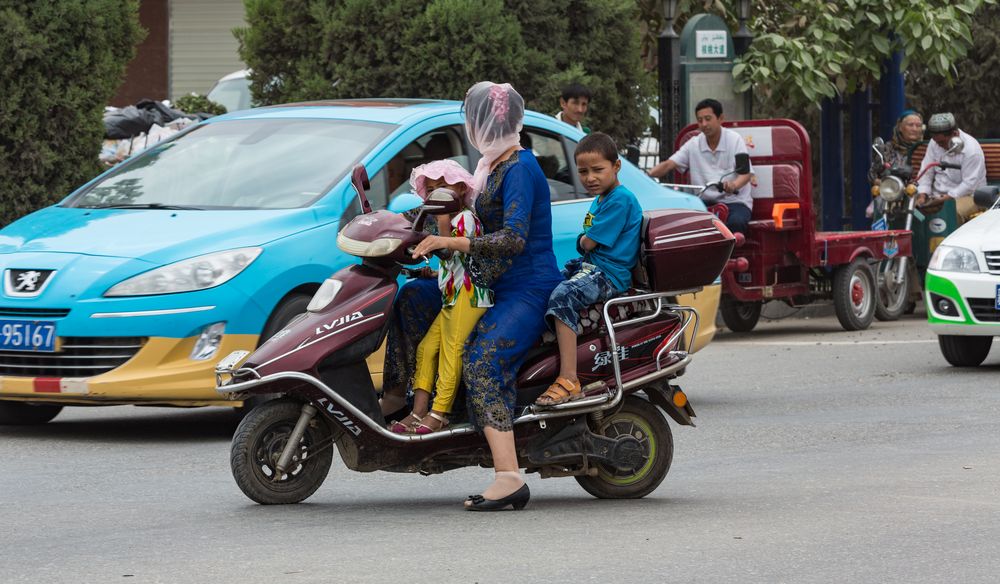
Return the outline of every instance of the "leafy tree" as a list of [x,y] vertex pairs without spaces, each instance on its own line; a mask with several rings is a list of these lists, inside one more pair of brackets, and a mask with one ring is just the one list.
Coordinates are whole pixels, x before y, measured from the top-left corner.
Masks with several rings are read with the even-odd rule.
[[754,86],[780,101],[801,104],[815,104],[818,100],[864,88],[880,78],[882,62],[898,49],[903,52],[903,66],[916,65],[950,82],[954,79],[955,64],[964,59],[973,41],[969,27],[977,10],[995,0],[913,0],[903,3],[893,0],[796,0],[778,3],[757,0],[751,26],[757,35],[749,51],[734,68],[738,91]]
[[138,23],[138,0],[54,0],[35,2],[28,0],[0,0],[0,117],[0,222],[4,223],[58,200],[95,175],[99,169],[98,156],[104,131],[103,109],[123,79],[125,68],[144,32]]
[[975,41],[969,51],[966,59],[956,64],[953,86],[949,86],[947,78],[917,65],[906,71],[908,103],[927,117],[934,112],[949,111],[954,113],[961,128],[977,137],[1000,138],[1000,123],[997,118],[996,101],[990,88],[1000,86],[1000,6],[988,6],[977,12],[970,26],[970,32]]
[[236,30],[243,60],[253,69],[251,89],[258,104],[341,97],[424,97],[462,99],[468,87],[480,79],[513,83],[532,109],[550,113],[558,110],[558,94],[563,84],[577,80],[590,86],[594,95],[590,125],[623,141],[641,135],[647,124],[646,104],[653,81],[642,68],[634,22],[637,15],[634,0],[485,0],[477,3],[464,0],[387,0],[375,4],[367,0],[247,0],[247,28]]

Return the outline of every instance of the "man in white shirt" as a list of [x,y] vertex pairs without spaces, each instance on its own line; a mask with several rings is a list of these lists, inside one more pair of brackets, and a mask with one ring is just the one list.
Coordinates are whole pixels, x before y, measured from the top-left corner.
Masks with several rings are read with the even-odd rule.
[[[985,156],[980,145],[973,137],[958,129],[955,118],[952,113],[939,113],[931,116],[928,123],[931,139],[921,165],[922,176],[918,184],[918,205],[933,204],[935,199],[947,196],[955,199],[956,210],[960,224],[965,222],[971,214],[977,210],[972,195],[976,189],[986,186]],[[950,139],[957,136],[965,143],[962,151],[956,154],[947,154]],[[938,162],[957,166],[960,168],[935,168],[925,173],[925,169],[933,162]]]
[[590,128],[582,124],[588,110],[591,97],[591,91],[585,86],[578,83],[571,83],[562,89],[560,100],[560,105],[561,111],[555,114],[556,119],[564,122],[587,134],[591,132]]
[[721,192],[714,188],[706,190],[700,197],[708,204],[723,203],[730,209],[726,224],[731,231],[746,234],[752,211],[751,174],[732,175],[736,166],[735,155],[748,152],[745,141],[737,132],[723,127],[723,112],[721,103],[713,99],[704,99],[695,106],[696,119],[701,133],[688,141],[667,160],[660,163],[649,171],[649,175],[655,178],[663,177],[671,171],[690,172],[692,185],[704,185],[718,181],[726,175],[730,175],[724,183]]

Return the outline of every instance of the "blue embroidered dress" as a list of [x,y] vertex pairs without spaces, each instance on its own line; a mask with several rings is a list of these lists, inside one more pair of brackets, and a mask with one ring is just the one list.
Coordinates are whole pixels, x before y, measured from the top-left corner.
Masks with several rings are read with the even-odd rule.
[[[557,267],[552,245],[551,207],[548,184],[534,156],[528,151],[518,151],[492,171],[474,206],[486,235],[472,240],[469,256],[474,278],[494,290],[495,306],[486,312],[467,341],[463,361],[463,377],[470,420],[477,428],[490,427],[503,431],[512,430],[516,397],[516,375],[528,351],[537,343],[545,329],[544,316],[549,296],[562,277]],[[397,300],[394,321],[389,333],[384,375],[385,387],[406,386],[412,381],[415,348],[441,307],[441,295],[434,280],[413,280],[403,287]]]

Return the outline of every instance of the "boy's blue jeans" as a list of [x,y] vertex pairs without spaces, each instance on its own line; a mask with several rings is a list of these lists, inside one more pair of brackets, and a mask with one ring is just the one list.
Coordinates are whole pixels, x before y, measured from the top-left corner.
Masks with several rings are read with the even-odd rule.
[[546,322],[550,329],[554,330],[555,324],[552,319],[556,319],[564,323],[577,334],[581,334],[580,319],[580,311],[596,303],[605,301],[620,294],[605,274],[592,264],[583,262],[580,257],[567,262],[563,274],[567,279],[560,283],[551,294],[545,316]]

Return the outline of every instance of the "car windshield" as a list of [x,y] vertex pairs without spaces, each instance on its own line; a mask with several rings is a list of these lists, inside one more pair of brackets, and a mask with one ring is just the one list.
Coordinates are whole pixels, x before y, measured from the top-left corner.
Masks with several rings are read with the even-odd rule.
[[210,209],[272,209],[302,207],[310,204],[330,189],[375,145],[395,127],[387,124],[340,120],[292,119],[245,119],[203,124],[174,140],[160,144],[124,163],[68,202],[65,206],[96,208]]

